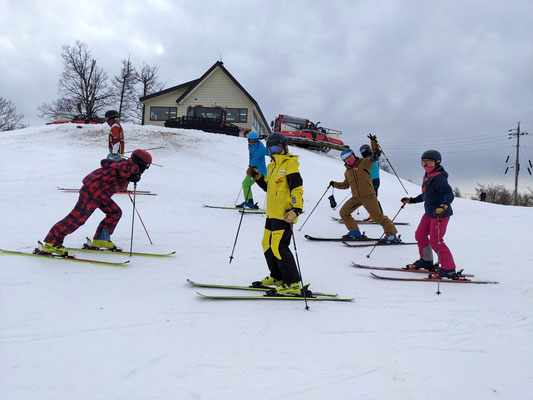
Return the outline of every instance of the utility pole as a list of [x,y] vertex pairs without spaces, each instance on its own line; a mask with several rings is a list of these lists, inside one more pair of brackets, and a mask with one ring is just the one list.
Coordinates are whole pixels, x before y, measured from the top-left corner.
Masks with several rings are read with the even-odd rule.
[[[517,129],[513,129],[509,131],[513,133],[509,133],[510,138],[514,136],[516,136],[517,143],[516,146],[515,172],[515,179],[514,200],[514,205],[518,205],[518,177],[520,164],[519,163],[519,139],[521,135],[526,135],[529,133],[525,132],[521,132],[520,129],[520,122],[518,122],[518,124]],[[515,132],[512,131],[517,131]]]

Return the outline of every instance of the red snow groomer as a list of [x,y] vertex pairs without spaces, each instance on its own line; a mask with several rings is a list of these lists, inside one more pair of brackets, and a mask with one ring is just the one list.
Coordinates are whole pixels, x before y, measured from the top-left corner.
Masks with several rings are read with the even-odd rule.
[[316,124],[306,119],[279,114],[273,122],[271,122],[271,126],[274,132],[278,132],[284,134],[288,139],[288,143],[313,150],[327,152],[332,149],[341,151],[349,148],[340,139],[342,132],[338,130],[328,128],[320,127],[318,121]]
[[105,118],[101,118],[94,114],[89,115],[83,114],[78,114],[70,117],[63,116],[63,118],[59,118],[50,123],[46,123],[47,125],[54,124],[72,123],[81,124],[101,124],[106,122]]

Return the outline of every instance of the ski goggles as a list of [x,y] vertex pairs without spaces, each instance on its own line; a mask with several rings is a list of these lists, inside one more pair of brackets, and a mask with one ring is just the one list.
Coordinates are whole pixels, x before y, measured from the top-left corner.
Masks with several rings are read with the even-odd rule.
[[248,143],[251,144],[255,144],[259,142],[259,139],[248,139]]
[[424,166],[434,166],[436,165],[436,161],[431,159],[423,159],[421,160],[421,164],[424,168]]
[[284,147],[279,145],[270,145],[272,146],[268,146],[268,150],[270,154],[279,154],[284,151]]

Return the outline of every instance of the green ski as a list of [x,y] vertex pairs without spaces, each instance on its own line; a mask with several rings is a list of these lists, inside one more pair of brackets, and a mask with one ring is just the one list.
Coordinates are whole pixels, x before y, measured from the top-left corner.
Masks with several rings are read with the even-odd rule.
[[210,208],[221,209],[234,210],[238,211],[242,213],[251,214],[264,214],[266,210],[261,209],[257,209],[245,208],[245,209],[238,207],[233,207],[215,206],[204,204],[204,207]]
[[[229,289],[240,290],[261,291],[266,292],[270,290],[274,289],[274,287],[264,287],[266,286],[258,287],[246,286],[228,285],[208,284],[195,282],[187,278],[187,282],[193,286],[198,287],[210,288]],[[328,297],[335,297],[339,295],[332,293],[323,293],[311,291],[312,295]]]
[[78,262],[109,266],[122,267],[127,266],[127,263],[129,263],[129,260],[122,262],[111,262],[103,261],[88,259],[84,259],[78,258],[71,256],[64,256],[66,257],[58,256],[30,253],[8,250],[0,249],[0,253],[11,255],[20,255],[34,257],[38,257],[57,260]]
[[323,297],[314,297],[294,296],[290,296],[286,295],[282,296],[270,296],[266,295],[260,296],[219,296],[205,295],[198,292],[196,293],[204,299],[211,300],[283,300],[291,300],[302,301],[306,299],[309,301],[332,301],[349,302],[354,300],[354,298]]

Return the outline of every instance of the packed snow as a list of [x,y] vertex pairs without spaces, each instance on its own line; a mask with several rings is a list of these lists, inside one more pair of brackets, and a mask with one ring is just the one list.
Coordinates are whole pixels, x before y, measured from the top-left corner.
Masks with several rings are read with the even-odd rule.
[[[307,312],[303,301],[208,301],[195,294],[254,294],[249,292],[189,287],[185,279],[208,283],[245,285],[268,274],[261,247],[265,215],[244,215],[231,265],[229,261],[241,215],[237,211],[204,208],[203,204],[231,206],[242,201],[241,185],[249,159],[246,139],[208,133],[125,124],[126,149],[163,147],[151,151],[155,165],[145,172],[137,188],[154,192],[158,196],[136,196],[136,205],[153,242],[152,246],[138,218],[134,223],[133,251],[178,252],[171,258],[133,257],[129,266],[121,268],[0,254],[0,398],[12,400],[187,399],[529,399],[533,390],[533,247],[529,238],[533,208],[504,206],[457,198],[453,204],[454,212],[445,238],[459,268],[475,275],[475,279],[500,281],[499,285],[441,284],[438,296],[436,283],[377,281],[366,271],[353,268],[351,262],[380,266],[402,266],[419,258],[416,246],[377,247],[368,259],[369,248],[353,249],[339,243],[309,242],[303,235],[339,236],[346,233],[344,226],[331,219],[339,214],[331,209],[326,195],[311,216],[310,212],[325,191],[330,180],[342,181],[344,168],[337,155],[290,148],[298,156],[304,184],[305,211],[295,228],[296,248],[304,281],[311,283],[310,290],[335,292],[344,297],[355,297],[353,303],[311,302]],[[82,180],[107,154],[107,125],[81,126],[70,124],[28,128],[0,135],[2,170],[0,177],[1,248],[30,252],[54,224],[73,208],[78,194],[59,191],[56,187],[79,188]],[[382,171],[379,199],[390,219],[400,210],[400,198],[406,195],[396,177]],[[112,240],[129,251],[133,206],[125,194],[113,196],[124,212]],[[407,205],[395,220],[411,224],[397,227],[404,241],[412,241],[424,205]],[[92,236],[103,214],[97,210],[85,225],[65,240],[66,247],[78,247]],[[102,254],[82,254],[95,259],[121,261],[125,256]],[[381,226],[362,225],[368,236],[381,236]],[[265,193],[254,184],[254,199],[264,208]],[[419,186],[403,180],[410,196],[419,194]],[[334,190],[339,203],[350,191]],[[389,276],[407,276],[402,272],[379,272]],[[368,217],[362,209],[359,218]]]

